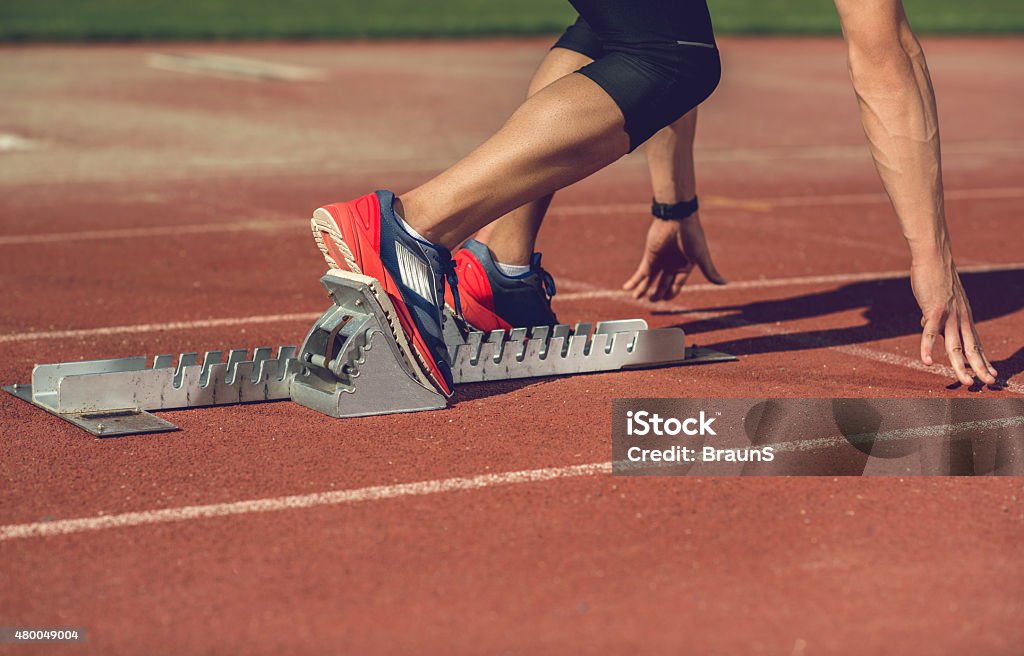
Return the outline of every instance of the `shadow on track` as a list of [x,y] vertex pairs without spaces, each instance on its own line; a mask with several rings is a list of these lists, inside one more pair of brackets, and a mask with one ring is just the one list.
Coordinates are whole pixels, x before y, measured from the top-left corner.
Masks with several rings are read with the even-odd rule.
[[[786,336],[764,335],[703,345],[739,356],[775,352],[796,351],[832,346],[851,345],[920,333],[920,311],[912,294],[908,278],[852,283],[834,290],[740,305],[711,307],[658,314],[684,314],[688,312],[712,311],[716,313],[731,312],[723,318],[756,325],[769,325],[792,322],[862,309],[867,322],[861,325],[798,331]],[[980,323],[1013,314],[1024,308],[1024,268],[1006,271],[961,274],[961,279],[971,301],[976,322]],[[992,362],[999,369],[1001,381],[1006,381],[1024,370],[1024,347],[1008,358]],[[697,320],[679,324],[688,334],[697,334],[722,328],[717,320]],[[983,341],[986,333],[982,325],[979,329]]]
[[557,376],[546,378],[530,378],[501,381],[482,382],[457,386],[456,392],[449,401],[449,405],[455,406],[461,403],[469,402],[481,399],[500,396],[528,387],[533,387],[543,385],[565,377],[563,376]]

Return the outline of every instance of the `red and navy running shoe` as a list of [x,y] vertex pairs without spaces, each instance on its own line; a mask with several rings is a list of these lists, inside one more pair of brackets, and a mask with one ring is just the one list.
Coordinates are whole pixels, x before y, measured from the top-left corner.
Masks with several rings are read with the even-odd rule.
[[[486,331],[558,324],[557,319],[551,307],[551,300],[556,291],[553,278],[541,266],[541,253],[533,253],[530,271],[520,276],[506,276],[497,268],[492,253],[486,245],[476,240],[468,240],[455,255],[458,290],[464,320],[475,330]],[[446,298],[450,307],[456,306],[454,296],[450,293]]]
[[377,279],[387,297],[377,296],[388,318],[393,335],[423,385],[436,388],[448,397],[452,394],[453,384],[448,350],[443,340],[442,327],[446,279],[453,288],[453,304],[458,307],[458,292],[453,259],[447,249],[415,238],[403,227],[393,209],[394,193],[387,191],[378,191],[352,201],[328,205],[315,210],[311,223],[314,238],[329,265]]

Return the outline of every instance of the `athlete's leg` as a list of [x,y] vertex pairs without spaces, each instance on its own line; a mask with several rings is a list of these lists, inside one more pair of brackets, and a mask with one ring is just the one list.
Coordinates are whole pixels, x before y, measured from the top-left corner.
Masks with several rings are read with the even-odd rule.
[[[574,6],[600,37],[608,53],[579,71],[561,78],[529,98],[497,133],[455,166],[398,199],[386,191],[317,209],[312,220],[314,237],[329,264],[376,278],[387,301],[391,330],[410,361],[445,394],[452,391],[452,375],[441,329],[445,281],[455,282],[449,249],[509,211],[577,181],[619,158],[705,99],[718,85],[720,66],[707,7],[703,0],[647,0],[625,3],[614,0],[573,0]],[[458,294],[453,299],[458,310]]]
[[[498,263],[510,265],[528,266],[535,249],[536,238],[554,194],[548,194],[516,209],[483,228],[475,238],[489,247]],[[576,71],[592,61],[590,57],[570,49],[555,46],[545,57],[532,79],[528,88],[528,98],[559,79]]]
[[497,133],[460,162],[432,180],[402,196],[397,208],[409,225],[429,241],[450,248],[505,213],[581,179],[606,166],[700,103],[718,86],[719,60],[705,3],[692,1],[673,3],[651,2],[622,3],[612,0],[575,0],[574,5],[605,43],[608,54],[580,71],[559,79],[528,99]]
[[629,142],[623,113],[611,97],[589,78],[575,73],[559,79],[527,100],[497,133],[462,160],[432,180],[402,196],[398,210],[412,227],[431,242],[452,248],[491,221],[520,206],[575,182],[613,162],[629,151]]

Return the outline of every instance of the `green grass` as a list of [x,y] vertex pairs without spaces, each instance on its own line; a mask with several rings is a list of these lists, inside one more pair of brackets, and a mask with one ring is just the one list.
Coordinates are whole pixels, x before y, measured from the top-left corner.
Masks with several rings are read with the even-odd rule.
[[[573,18],[573,10],[564,0],[257,0],[0,0],[0,41],[40,41],[242,39],[300,39],[470,36],[556,33]],[[837,21],[831,0],[709,0],[719,34],[836,34]],[[1023,0],[905,0],[913,25],[921,33],[1024,33]]]
[[[838,34],[838,20],[832,0],[709,0],[717,34]],[[967,34],[1024,33],[1024,2],[1020,0],[903,0],[913,28],[920,33]]]

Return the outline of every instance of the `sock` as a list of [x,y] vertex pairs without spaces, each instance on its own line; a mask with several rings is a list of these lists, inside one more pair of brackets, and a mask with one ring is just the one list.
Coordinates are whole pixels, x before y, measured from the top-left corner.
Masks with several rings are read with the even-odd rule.
[[531,271],[531,267],[528,265],[511,265],[494,261],[496,268],[504,275],[508,277],[517,277],[525,275]]
[[409,224],[405,220],[396,210],[394,214],[398,221],[405,231],[418,240],[431,245],[434,245],[419,233]]

